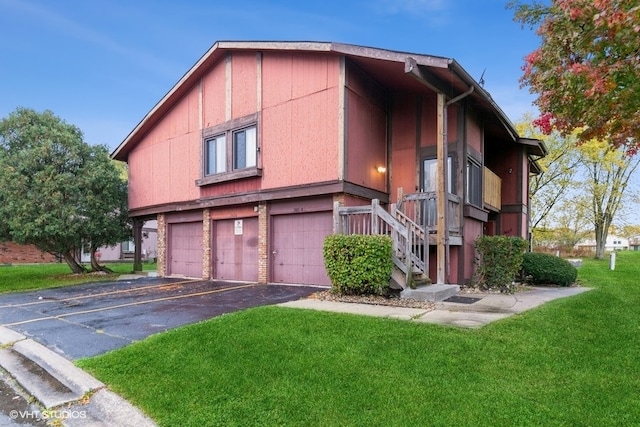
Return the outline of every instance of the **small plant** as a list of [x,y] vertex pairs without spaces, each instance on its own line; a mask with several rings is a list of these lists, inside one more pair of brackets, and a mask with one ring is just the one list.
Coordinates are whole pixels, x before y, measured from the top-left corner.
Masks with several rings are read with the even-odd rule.
[[561,258],[549,254],[533,252],[524,254],[522,268],[527,281],[533,284],[544,285],[548,285],[569,286],[574,283],[577,277],[577,269],[567,261]]
[[385,295],[389,288],[389,284],[392,268],[392,242],[388,236],[372,235],[330,235],[325,238],[323,253],[326,270],[332,283],[332,290],[337,293],[344,294],[372,294]]
[[476,272],[476,280],[481,288],[488,289],[498,289],[502,292],[510,293],[513,292],[513,281],[521,268],[523,258],[523,254],[527,247],[527,242],[523,239],[519,237],[505,236],[479,236],[475,242],[475,247],[479,255],[479,260]]

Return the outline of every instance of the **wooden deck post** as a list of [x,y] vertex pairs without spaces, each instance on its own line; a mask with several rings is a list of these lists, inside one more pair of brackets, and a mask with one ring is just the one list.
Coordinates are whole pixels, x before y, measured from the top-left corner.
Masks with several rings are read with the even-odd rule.
[[446,167],[447,155],[444,124],[445,106],[445,95],[439,92],[437,95],[437,284],[445,284],[446,260],[446,243],[445,239],[446,223],[445,219],[447,204],[447,182]]

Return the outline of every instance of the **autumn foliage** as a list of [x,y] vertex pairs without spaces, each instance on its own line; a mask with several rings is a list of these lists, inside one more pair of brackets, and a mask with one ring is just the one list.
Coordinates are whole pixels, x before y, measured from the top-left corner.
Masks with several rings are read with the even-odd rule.
[[552,0],[543,4],[535,1],[531,4],[514,0],[508,5],[515,9],[515,20],[536,28],[541,40],[540,47],[526,56],[521,83],[538,96],[536,103],[542,114],[534,123],[547,134],[555,128],[565,135],[576,129],[580,129],[579,139],[583,141],[595,138],[608,141],[616,147],[624,146],[629,155],[637,152],[640,133],[640,40],[640,5],[637,0]]

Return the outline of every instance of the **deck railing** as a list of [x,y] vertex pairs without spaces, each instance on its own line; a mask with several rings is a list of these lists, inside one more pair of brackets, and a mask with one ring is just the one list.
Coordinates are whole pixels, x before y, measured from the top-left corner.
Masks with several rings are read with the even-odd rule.
[[334,232],[341,234],[379,234],[391,236],[393,249],[392,259],[397,268],[403,272],[408,283],[413,272],[423,273],[427,271],[428,248],[425,244],[424,238],[426,234],[424,229],[405,215],[396,210],[395,206],[391,204],[391,213],[387,212],[378,202],[380,201],[373,199],[371,205],[354,207],[342,207],[337,202],[334,206]]
[[483,174],[483,201],[486,207],[499,212],[501,208],[501,180],[497,175],[487,168],[485,166]]
[[[402,212],[413,221],[432,233],[436,233],[437,219],[437,199],[436,192],[422,192],[403,195],[399,196],[399,201],[397,209]],[[458,235],[461,231],[460,202],[461,200],[459,196],[452,194],[448,194],[447,203],[448,230],[450,234]]]

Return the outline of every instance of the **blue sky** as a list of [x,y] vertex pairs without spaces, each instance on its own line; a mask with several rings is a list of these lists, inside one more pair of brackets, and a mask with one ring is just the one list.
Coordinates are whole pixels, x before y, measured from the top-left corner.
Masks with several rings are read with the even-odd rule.
[[157,102],[208,49],[215,42],[221,40],[280,40],[331,41],[454,58],[478,81],[484,71],[485,87],[513,122],[518,121],[524,113],[536,111],[532,104],[534,96],[518,85],[524,56],[536,48],[539,42],[534,32],[513,21],[513,11],[505,8],[507,0],[393,0],[301,1],[279,0],[266,1],[130,0],[0,0],[0,117],[5,117],[19,106],[42,110],[48,109],[84,132],[86,141],[92,144],[105,144],[113,150]]

